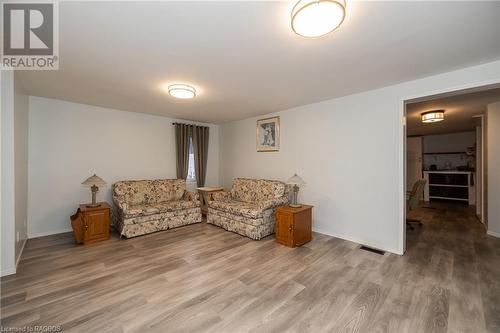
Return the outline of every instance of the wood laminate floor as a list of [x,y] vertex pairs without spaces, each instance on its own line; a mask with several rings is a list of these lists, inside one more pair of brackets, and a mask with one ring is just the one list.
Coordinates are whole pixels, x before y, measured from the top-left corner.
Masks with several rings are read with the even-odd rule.
[[468,207],[438,203],[437,209],[420,209],[411,215],[423,218],[424,226],[408,232],[407,253],[403,256],[391,254],[380,255],[360,250],[358,244],[315,233],[314,240],[303,247],[292,249],[276,244],[273,237],[260,241],[254,241],[203,223],[127,240],[114,237],[109,241],[85,247],[74,245],[71,234],[63,234],[29,240],[23,253],[17,274],[1,279],[1,319],[3,328],[42,325],[60,325],[64,332],[423,332],[500,332],[500,240],[486,235],[482,226],[475,218]]

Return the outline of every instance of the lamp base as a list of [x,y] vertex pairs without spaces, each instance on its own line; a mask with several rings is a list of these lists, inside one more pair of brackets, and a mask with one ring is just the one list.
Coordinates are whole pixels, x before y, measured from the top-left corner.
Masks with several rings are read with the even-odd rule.
[[92,185],[91,189],[92,197],[92,203],[85,206],[88,208],[95,208],[100,206],[100,203],[97,203],[96,200],[96,195],[98,191],[98,187],[96,185]]
[[303,206],[300,204],[289,204],[290,207],[295,208],[299,208]]

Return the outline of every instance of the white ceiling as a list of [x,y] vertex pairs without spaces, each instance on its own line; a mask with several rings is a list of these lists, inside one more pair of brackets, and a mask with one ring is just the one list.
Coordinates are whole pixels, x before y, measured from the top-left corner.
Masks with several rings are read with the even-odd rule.
[[[485,62],[500,58],[500,2],[348,2],[348,15],[340,29],[322,39],[304,39],[292,33],[289,24],[289,14],[294,2],[136,2],[60,2],[60,71],[20,71],[21,81],[29,94],[133,111],[163,115],[183,119],[218,123],[267,113],[376,88]],[[190,83],[200,92],[194,100],[175,100],[162,90],[161,85],[170,83]]]
[[[486,110],[488,104],[500,101],[500,88],[498,87],[477,92],[454,94],[449,96],[438,98],[433,98],[428,100],[415,103],[407,104],[407,135],[429,135],[468,131],[474,130],[475,126],[479,125],[479,120],[472,116],[483,114]],[[445,110],[445,120],[440,122],[423,124],[421,121],[421,113],[426,111],[437,110],[440,109]]]

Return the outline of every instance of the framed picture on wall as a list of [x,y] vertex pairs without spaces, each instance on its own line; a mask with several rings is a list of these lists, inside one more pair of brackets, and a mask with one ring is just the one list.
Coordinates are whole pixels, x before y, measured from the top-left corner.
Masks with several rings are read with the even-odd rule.
[[262,152],[279,151],[280,145],[280,121],[279,116],[275,117],[267,118],[257,120],[256,132],[257,150],[258,152]]

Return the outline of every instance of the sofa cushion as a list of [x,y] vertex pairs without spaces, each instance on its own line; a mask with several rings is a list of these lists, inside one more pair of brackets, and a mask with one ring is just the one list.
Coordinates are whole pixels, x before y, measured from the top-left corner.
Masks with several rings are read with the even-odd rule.
[[153,204],[145,204],[131,205],[124,213],[126,218],[141,216],[145,216],[155,214],[159,214],[167,212],[182,210],[186,209],[199,207],[199,201],[175,200],[177,201],[171,201]]
[[270,214],[261,218],[256,219],[243,217],[225,213],[221,211],[209,208],[209,213],[207,217],[207,223],[216,225],[225,229],[251,238],[257,240],[261,239],[273,233],[275,224],[274,221],[274,214]]
[[161,180],[145,180],[123,181],[115,183],[113,187],[114,195],[120,198],[124,202],[131,206],[143,204],[153,204],[162,202],[179,200],[183,197],[186,187],[185,180],[179,179],[163,179]]
[[159,220],[167,220],[171,219],[175,217],[181,217],[186,215],[195,214],[201,214],[201,211],[199,207],[192,208],[181,210],[169,211],[155,214],[147,215],[130,216],[126,216],[120,221],[124,225],[134,224],[138,224],[150,221]]
[[254,203],[232,200],[227,201],[211,201],[209,204],[210,207],[216,209],[237,215],[243,216],[251,218],[259,218],[263,216],[263,212],[259,207],[258,203]]
[[258,180],[252,179],[236,178],[233,183],[231,194],[232,198],[238,200],[246,202],[253,202],[274,199],[284,196],[286,193],[286,184],[280,181],[268,180]]
[[242,223],[250,224],[251,225],[258,226],[263,224],[274,223],[275,219],[275,215],[273,210],[267,210],[262,213],[262,217],[257,217],[257,218],[240,215],[235,214],[230,212],[211,207],[210,206],[208,210],[207,221],[209,216],[214,215],[224,217],[235,222]]
[[128,218],[120,221],[118,225],[118,229],[121,235],[128,238],[146,234],[162,230],[165,230],[189,224],[201,222],[201,212],[199,208],[194,208],[192,209],[180,210],[178,211],[159,214],[155,214],[147,216],[141,216],[133,218]]
[[185,180],[179,179],[170,179],[166,180],[156,180],[152,181],[151,187],[151,191],[153,198],[152,202],[159,203],[181,200],[183,197],[186,190],[186,184]]

